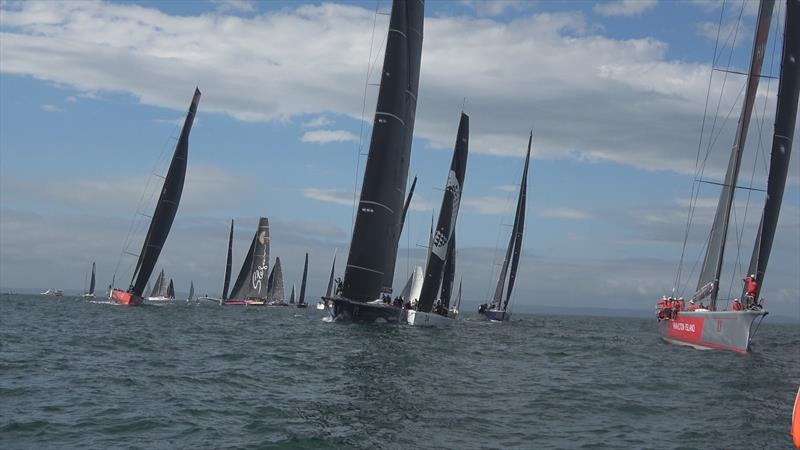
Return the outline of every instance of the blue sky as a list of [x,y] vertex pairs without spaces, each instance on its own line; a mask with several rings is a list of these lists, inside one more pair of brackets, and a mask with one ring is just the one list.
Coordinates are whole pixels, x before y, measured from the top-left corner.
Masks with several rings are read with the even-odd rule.
[[[151,171],[163,171],[195,84],[204,92],[190,142],[189,176],[176,223],[160,262],[182,288],[191,278],[200,291],[219,292],[228,219],[237,219],[235,265],[239,264],[261,214],[272,219],[273,255],[281,256],[289,284],[301,274],[303,252],[311,252],[311,293],[321,292],[334,248],[342,268],[349,243],[354,183],[362,177],[364,157],[357,161],[360,134],[366,150],[377,88],[364,85],[369,60],[380,64],[387,17],[373,11],[388,11],[389,1],[371,2],[29,2],[0,4],[0,285],[4,287],[80,289],[91,261],[97,260],[100,283],[110,279]],[[402,243],[395,285],[403,286],[407,267],[421,263],[432,209],[438,206],[462,105],[471,118],[470,156],[457,235],[468,303],[482,302],[492,281],[497,242],[505,242],[528,131],[535,128],[523,266],[516,299],[521,309],[537,305],[584,306],[649,310],[654,299],[672,287],[680,254],[716,30],[721,17],[728,45],[741,15],[735,45],[723,46],[717,65],[746,70],[756,3],[701,1],[541,2],[487,1],[428,1],[420,92],[411,173],[419,176],[417,194]],[[800,158],[793,156],[781,223],[764,293],[774,314],[800,320]],[[704,178],[720,179],[732,140],[742,79],[730,77],[721,93],[722,73],[712,79],[712,100],[721,99],[714,146]],[[776,83],[763,81],[740,181],[763,187],[763,154],[768,156]],[[719,191],[705,185],[687,253],[688,271],[698,256]],[[738,218],[749,208],[740,251],[746,266],[763,197],[737,197]],[[773,29],[763,72],[777,74],[779,52],[773,48],[778,33]],[[132,262],[123,257],[118,273],[127,278]],[[728,267],[726,279],[739,272]],[[149,215],[151,202],[140,208]]]

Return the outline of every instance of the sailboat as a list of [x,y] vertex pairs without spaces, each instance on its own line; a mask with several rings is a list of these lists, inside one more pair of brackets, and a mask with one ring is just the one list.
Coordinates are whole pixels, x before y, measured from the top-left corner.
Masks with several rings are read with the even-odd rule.
[[333,316],[338,320],[350,320],[358,322],[372,322],[377,321],[400,322],[403,309],[383,302],[391,293],[402,222],[402,211],[407,184],[418,90],[423,34],[424,4],[422,0],[413,1],[393,0],[377,104],[373,125],[371,139],[342,288],[331,299],[334,304]]
[[167,292],[167,298],[171,301],[175,299],[175,296],[174,283],[172,279],[170,279]]
[[84,298],[95,298],[95,290],[96,278],[95,273],[96,267],[95,262],[93,262],[91,272],[88,291],[84,292],[82,296]]
[[335,250],[333,259],[328,282],[325,296],[323,296],[317,304],[316,307],[319,310],[326,310],[329,306],[329,299],[331,299],[333,294],[334,278],[335,269],[336,261],[336,252]]
[[47,289],[46,291],[41,293],[40,295],[48,296],[52,296],[59,297],[63,296],[63,291],[64,290],[51,288],[52,289]]
[[129,288],[125,291],[113,287],[110,295],[111,299],[120,304],[136,306],[142,303],[144,290],[156,264],[162,248],[165,243],[179,206],[185,179],[188,154],[188,140],[200,98],[201,92],[196,88],[186,117],[154,212],[152,216],[149,228],[133,274]]
[[[261,217],[256,231],[254,235],[238,276],[230,293],[230,297],[223,300],[222,305],[264,305],[267,299],[267,290],[264,284],[265,278],[268,271],[270,242],[269,223],[268,218]],[[223,297],[226,289],[224,285],[223,290]],[[226,275],[228,273],[226,264]]]
[[276,257],[275,265],[269,277],[269,285],[270,287],[267,302],[267,306],[288,306],[288,302],[286,304],[284,283],[280,258]]
[[296,285],[292,284],[292,288],[289,300],[289,304],[292,305],[296,304],[295,303],[295,286]]
[[228,239],[226,265],[224,275],[223,288],[220,297],[210,297],[207,292],[204,295],[197,298],[198,301],[209,301],[221,304],[227,299],[232,267],[232,256],[233,234],[234,222],[232,218],[231,220]]
[[[442,302],[443,292],[447,297],[447,303],[452,288],[454,261],[455,256],[453,235],[456,225],[463,189],[468,156],[469,118],[462,111],[453,154],[436,226],[428,252],[426,270],[420,295],[416,307],[408,310],[406,320],[409,325],[444,325],[450,323],[448,312],[448,305]],[[446,263],[453,257],[451,265]],[[446,274],[449,280],[443,279]]]
[[190,281],[190,287],[189,294],[187,298],[187,303],[192,302],[190,301],[194,300],[194,290],[193,281]]
[[159,274],[149,296],[145,299],[149,302],[161,302],[170,301],[169,288],[169,283],[166,279],[164,269],[162,269]]
[[297,306],[297,308],[306,308],[308,305],[305,300],[305,294],[307,281],[308,269],[308,252],[305,256],[304,268],[302,277],[300,291]]
[[[480,315],[491,321],[510,321],[511,313],[509,306],[518,268],[523,239],[526,205],[527,183],[532,140],[532,131],[531,131],[528,144],[521,182],[512,230],[509,242],[494,294],[490,304],[481,304],[478,311]],[[506,278],[508,274],[508,285],[506,290]],[[505,300],[503,298],[505,288]]]
[[[746,353],[750,347],[754,322],[762,320],[768,313],[764,308],[760,295],[777,225],[788,169],[797,115],[800,86],[800,71],[798,59],[800,52],[800,1],[787,0],[780,76],[766,197],[751,259],[742,300],[734,299],[730,311],[720,307],[719,289],[725,246],[737,180],[751,115],[755,99],[775,0],[762,0],[759,5],[756,28],[744,99],[726,174],[696,291],[690,301],[689,310],[683,310],[683,301],[665,298],[657,304],[658,334],[667,342],[689,346],[699,349],[718,349]],[[696,308],[695,304],[708,299],[708,308]]]
[[462,281],[464,281],[460,279],[459,281],[459,285],[458,290],[456,295],[456,299],[453,307],[451,310],[451,314],[456,317],[460,314],[460,310],[462,294]]

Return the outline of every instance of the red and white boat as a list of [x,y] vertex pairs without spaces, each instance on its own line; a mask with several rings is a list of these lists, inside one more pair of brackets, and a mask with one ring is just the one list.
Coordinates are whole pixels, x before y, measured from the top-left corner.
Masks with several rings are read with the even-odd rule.
[[[722,307],[725,299],[718,298],[724,254],[735,191],[739,188],[737,180],[759,81],[773,13],[774,0],[761,0],[759,8],[749,71],[742,108],[725,178],[705,254],[696,291],[691,300],[692,305],[708,301],[708,307],[690,311],[683,309],[683,300],[662,299],[657,308],[659,334],[665,341],[701,349],[720,349],[744,353],[748,351],[757,326],[768,313],[763,307],[763,300],[760,295],[775,234],[787,175],[798,108],[798,94],[800,90],[800,26],[787,26],[800,23],[800,0],[786,0],[781,67],[766,196],[751,259],[740,298],[733,299],[728,310]],[[699,193],[695,189],[692,200],[693,207]],[[703,171],[699,168],[696,179],[702,179]],[[675,288],[681,284],[679,271]],[[742,228],[743,219],[739,217],[738,229]]]

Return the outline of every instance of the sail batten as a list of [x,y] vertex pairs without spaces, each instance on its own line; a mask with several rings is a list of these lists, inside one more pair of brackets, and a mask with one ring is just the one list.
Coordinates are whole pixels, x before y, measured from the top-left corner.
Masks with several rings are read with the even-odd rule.
[[393,1],[379,90],[369,150],[343,283],[343,297],[358,302],[372,301],[383,292],[391,292],[400,233],[402,228],[402,215],[410,158],[419,80],[424,14],[424,2],[412,1]]
[[450,247],[450,241],[456,226],[460,203],[463,191],[468,154],[469,132],[469,117],[462,112],[459,123],[451,164],[449,168],[446,186],[443,196],[438,218],[432,237],[427,259],[426,270],[417,310],[423,312],[430,312],[439,293],[442,283],[443,271]]
[[800,60],[800,26],[789,26],[789,24],[800,24],[800,0],[787,0],[780,80],[778,89],[774,131],[767,185],[767,195],[747,275],[754,274],[759,286],[750,302],[757,302],[763,282],[778,222],[787,177],[798,110],[798,97],[800,93]]
[[716,302],[717,298],[732,205],[744,148],[755,98],[761,74],[762,65],[770,26],[774,0],[761,0],[759,10],[745,94],[739,119],[737,130],[715,216],[706,253],[697,287],[697,292],[702,294],[698,297],[702,297],[707,293],[711,298],[711,310],[716,309]]
[[188,153],[188,140],[200,98],[202,93],[196,88],[169,166],[160,195],[133,274],[129,291],[139,298],[143,293],[168,235],[177,212],[183,189],[186,172]]

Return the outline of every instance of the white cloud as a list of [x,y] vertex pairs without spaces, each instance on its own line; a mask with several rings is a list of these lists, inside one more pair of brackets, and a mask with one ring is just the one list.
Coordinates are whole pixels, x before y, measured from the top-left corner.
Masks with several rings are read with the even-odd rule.
[[[426,17],[424,53],[415,135],[427,140],[432,148],[452,148],[453,120],[465,94],[469,96],[471,121],[470,152],[522,156],[529,124],[536,123],[536,157],[610,161],[649,170],[669,170],[693,175],[695,151],[708,80],[709,66],[666,60],[667,44],[651,38],[621,40],[606,37],[580,13],[540,13],[503,21],[439,15]],[[31,76],[70,87],[84,93],[128,92],[143,103],[183,111],[192,88],[197,84],[206,92],[201,109],[205,112],[222,112],[244,121],[285,121],[294,117],[327,113],[361,119],[365,59],[370,51],[370,36],[374,12],[368,8],[328,3],[286,8],[250,17],[209,14],[198,16],[173,16],[152,8],[123,4],[92,2],[26,2],[19,4],[2,3],[3,29],[0,38],[3,73]],[[306,141],[325,142],[356,139],[352,130],[311,130],[325,133],[303,135]],[[713,153],[708,172],[725,168],[726,154]],[[368,89],[367,105],[375,105],[376,88]],[[387,16],[379,16],[378,30],[386,29]],[[739,87],[730,88],[732,104]],[[470,77],[454,77],[453,73],[469,73]],[[275,86],[281,89],[254,89],[260,86]],[[771,99],[766,111],[775,111]]]
[[215,4],[219,12],[240,12],[244,13],[249,12],[254,12],[256,8],[256,3],[252,0],[211,0],[211,2]]
[[503,185],[497,186],[494,188],[504,192],[517,192],[518,188],[518,186],[516,185],[511,184],[507,185]]
[[49,104],[43,104],[42,106],[41,104],[41,109],[46,112],[52,112],[50,113],[57,112],[61,112],[64,110],[63,109],[55,105]]
[[479,15],[493,17],[503,15],[508,11],[515,12],[519,12],[532,7],[536,3],[530,0],[461,0],[461,3],[473,9]]
[[655,7],[657,3],[657,0],[618,0],[614,1],[606,1],[594,5],[593,10],[595,13],[603,16],[634,16],[642,14],[642,13]]
[[507,198],[492,196],[481,196],[477,197],[466,197],[461,200],[465,210],[479,213],[485,215],[503,215],[512,213],[514,209],[514,202]]
[[358,136],[351,132],[346,130],[314,130],[305,132],[301,138],[301,142],[323,144],[333,142],[343,142],[358,141]]
[[322,127],[332,125],[334,122],[324,115],[321,115],[303,123],[302,125],[303,127],[312,128]]
[[341,189],[325,189],[309,187],[304,189],[303,195],[308,198],[323,202],[352,207],[355,203],[356,199],[353,194],[353,191],[349,191]]
[[737,21],[723,23],[721,28],[718,23],[710,22],[703,22],[696,24],[696,30],[698,35],[716,43],[718,38],[721,46],[729,47],[733,44],[736,48],[745,44],[750,45],[753,31],[750,27],[745,26],[742,20],[735,20]]
[[572,208],[560,207],[558,208],[545,208],[537,210],[539,217],[547,218],[577,220],[582,220],[590,218],[591,216],[588,212],[581,210]]

